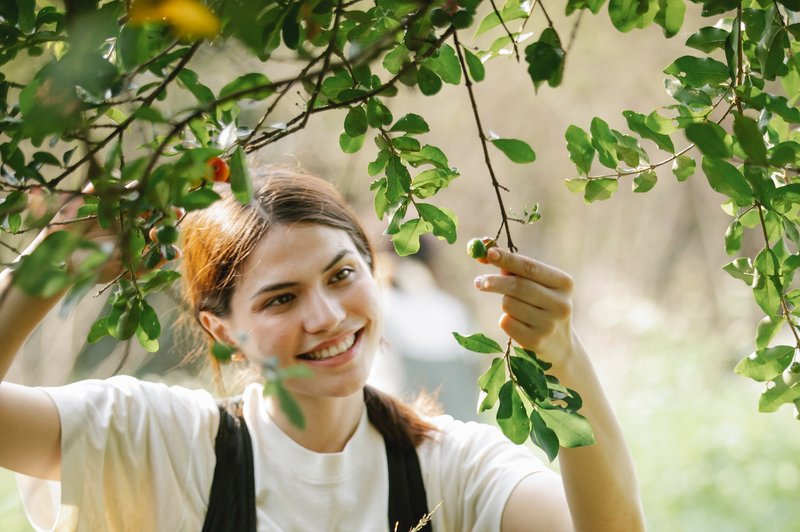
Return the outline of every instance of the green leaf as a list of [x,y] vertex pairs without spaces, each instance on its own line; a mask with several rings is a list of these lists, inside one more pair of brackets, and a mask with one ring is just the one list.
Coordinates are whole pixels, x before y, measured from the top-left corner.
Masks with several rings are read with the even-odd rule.
[[344,121],[344,130],[347,135],[354,138],[362,135],[367,132],[368,126],[367,113],[364,106],[360,105],[350,109]]
[[398,156],[392,155],[389,160],[386,167],[387,185],[387,198],[391,204],[398,200],[397,199],[410,191],[411,179],[409,172]]
[[398,255],[405,256],[413,254],[418,252],[420,247],[419,239],[421,235],[432,231],[431,225],[422,219],[412,219],[402,224],[397,233],[392,235],[392,241]]
[[304,429],[306,425],[303,413],[299,405],[296,401],[285,388],[281,381],[275,381],[275,389],[278,399],[280,407],[283,412],[294,426],[300,429]]
[[534,152],[530,146],[523,141],[516,139],[491,139],[492,144],[505,154],[511,161],[520,164],[530,163],[534,162],[536,157]]
[[220,92],[219,99],[225,99],[233,95],[242,92],[246,93],[236,97],[239,100],[244,99],[261,100],[270,96],[274,91],[270,84],[269,80],[264,74],[254,72],[243,75],[237,78],[223,87]]
[[690,56],[682,56],[676,60],[662,72],[666,74],[674,76],[686,85],[693,87],[701,87],[706,84],[711,85],[719,85],[726,84],[730,81],[728,68],[725,64],[711,58],[705,57],[701,58]]
[[678,181],[683,182],[696,172],[696,163],[694,159],[684,155],[680,155],[673,160],[672,171]]
[[728,255],[732,255],[738,252],[741,247],[743,235],[743,227],[739,220],[735,219],[728,227],[725,234],[725,250]]
[[763,166],[767,164],[767,150],[761,133],[755,120],[740,114],[735,114],[733,130],[741,147],[746,154],[748,158],[752,163]]
[[613,178],[596,178],[588,180],[584,192],[584,201],[588,204],[597,201],[607,200],[618,190],[618,180]]
[[536,88],[546,81],[552,88],[559,85],[563,77],[564,62],[565,52],[561,46],[560,40],[556,32],[548,26],[542,33],[539,40],[527,46],[525,50],[525,58],[528,65],[528,73]]
[[570,158],[575,165],[581,175],[587,175],[590,170],[595,151],[586,132],[577,126],[570,125],[565,132],[565,137]]
[[445,239],[449,244],[453,244],[457,238],[457,221],[454,216],[433,205],[424,203],[415,203],[416,208],[422,218],[432,226],[434,235]]
[[637,26],[640,17],[639,8],[639,2],[636,0],[610,0],[608,9],[610,19],[619,32],[627,32],[633,29]]
[[510,359],[510,367],[517,383],[532,401],[542,401],[547,397],[548,393],[547,380],[546,382],[544,371],[526,358],[513,355]]
[[591,144],[597,152],[600,163],[607,168],[616,169],[618,162],[616,152],[616,148],[617,140],[612,131],[606,122],[598,117],[593,117],[590,127],[590,132],[592,136]]
[[111,335],[119,340],[126,340],[132,337],[139,327],[139,320],[142,308],[138,300],[128,301],[128,304],[113,323],[110,317],[108,323]]
[[652,189],[657,184],[657,176],[655,172],[650,170],[642,172],[633,178],[633,192],[638,193],[644,193]]
[[[674,153],[675,149],[671,139],[668,135],[658,133],[650,129],[645,123],[646,119],[645,115],[628,110],[621,112],[626,119],[629,128],[634,132],[638,134],[642,137],[653,141],[661,149],[670,153]],[[677,0],[682,3],[684,0]]]
[[351,154],[359,151],[363,145],[365,139],[365,135],[360,135],[356,137],[351,137],[344,131],[339,137],[339,146],[343,153]]
[[532,441],[545,452],[551,462],[556,458],[560,448],[558,437],[554,431],[548,427],[536,409],[533,409],[530,416],[531,424],[531,431],[530,436]]
[[109,335],[107,321],[107,317],[102,317],[95,321],[91,327],[87,336],[87,343],[95,343],[104,337]]
[[758,408],[760,412],[775,412],[781,405],[792,402],[800,398],[800,384],[796,384],[790,387],[785,384],[781,377],[773,379],[774,386],[768,388],[760,397]]
[[569,448],[592,445],[596,443],[590,423],[582,415],[575,413],[571,413],[558,409],[551,409],[539,408],[538,411],[547,426],[555,432],[558,437],[559,443],[562,447]]
[[414,113],[410,113],[397,120],[390,132],[403,131],[410,134],[416,134],[425,133],[430,130],[428,125],[424,118]]
[[146,352],[154,353],[158,351],[160,347],[158,340],[150,338],[140,325],[136,330],[135,334],[139,343]]
[[480,389],[484,391],[486,395],[479,404],[478,409],[478,413],[491,409],[497,401],[499,392],[505,381],[505,365],[502,358],[494,358],[490,366],[486,372],[479,377],[478,382]]
[[148,338],[152,340],[157,340],[161,333],[161,326],[156,312],[147,302],[143,300],[141,313],[139,319],[139,325]]
[[752,192],[748,183],[736,167],[727,162],[717,158],[713,157],[704,156],[702,160],[702,167],[706,177],[712,189],[731,198],[740,205],[749,205],[753,200]]
[[767,348],[772,340],[786,322],[785,318],[782,316],[765,316],[759,323],[757,327],[756,338],[755,342],[757,349]]
[[156,108],[151,106],[141,106],[133,113],[133,117],[138,120],[142,120],[147,122],[156,123],[166,123],[167,121],[163,116],[160,111]]
[[212,349],[211,349],[213,357],[220,362],[230,362],[232,355],[236,352],[236,348],[234,347],[218,341],[213,342]]
[[461,80],[461,69],[459,60],[455,51],[451,46],[445,43],[440,47],[436,56],[428,58],[423,61],[423,66],[433,71],[446,83],[456,85],[460,84]]
[[80,236],[66,231],[57,231],[49,235],[36,247],[32,253],[23,257],[14,272],[13,277],[13,283],[29,295],[48,298],[67,288],[70,281],[67,274],[65,262],[77,246]]
[[685,133],[687,138],[696,145],[699,150],[705,155],[718,158],[728,158],[732,156],[732,140],[725,130],[718,125],[712,122],[701,122],[689,124],[686,128]]
[[28,197],[25,191],[21,190],[16,190],[7,195],[0,204],[0,216],[5,216],[9,214],[24,211],[27,207]]
[[637,139],[631,136],[625,135],[616,130],[612,130],[612,133],[615,137],[617,141],[615,148],[617,156],[626,163],[629,167],[634,168],[638,166],[641,161],[648,161],[647,155],[640,145]]
[[501,388],[499,392],[499,405],[496,416],[496,419],[501,429],[508,439],[517,444],[522,444],[527,440],[530,430],[530,421],[523,403],[512,381],[507,381]]
[[420,141],[415,138],[410,136],[404,135],[405,136],[396,137],[390,140],[392,144],[398,151],[405,152],[418,152],[421,146]]
[[474,81],[479,82],[485,78],[485,68],[483,62],[474,54],[467,49],[463,49],[464,54],[469,74]]
[[388,125],[392,122],[392,115],[388,108],[377,98],[370,98],[367,103],[367,120],[370,126],[375,128],[379,128],[383,126]]
[[754,276],[753,291],[755,300],[765,313],[769,316],[775,316],[780,310],[780,293],[779,285],[775,282],[775,278],[761,275],[757,272]]
[[431,96],[439,92],[443,85],[441,78],[431,70],[423,66],[418,69],[417,76],[417,83],[422,94],[426,96]]
[[655,18],[655,22],[663,28],[665,37],[670,38],[676,35],[679,31],[683,23],[686,8],[683,0],[658,0],[659,10]]
[[720,28],[712,27],[703,27],[687,39],[686,46],[708,53],[724,47],[726,41],[731,32]]
[[204,105],[214,101],[214,94],[208,87],[199,82],[199,77],[194,71],[184,68],[178,73],[177,77],[184,85],[195,97],[200,104]]
[[768,8],[765,17],[765,27],[760,39],[756,47],[756,53],[762,74],[765,80],[774,80],[781,67],[783,66],[785,58],[785,49],[789,47],[789,41],[786,33],[783,28],[783,23],[774,4]]
[[380,150],[374,162],[369,163],[367,168],[369,176],[373,176],[379,173],[385,168],[388,161],[391,155],[391,152],[387,150]]
[[502,347],[495,341],[480,333],[473,334],[466,337],[456,332],[451,332],[459,344],[466,349],[474,352],[490,354],[495,353],[502,353],[503,351]]
[[209,206],[219,199],[220,199],[220,196],[210,188],[203,187],[190,192],[181,198],[176,202],[176,206],[182,207],[189,211],[203,209]]
[[514,346],[514,350],[517,355],[523,358],[527,359],[543,370],[547,370],[551,368],[552,364],[546,361],[539,359],[535,352],[532,350]]
[[743,258],[739,258],[724,266],[723,270],[730,274],[734,278],[744,281],[748,286],[752,286],[754,278],[754,270],[751,262],[749,258]]
[[767,350],[761,350],[754,352],[740,361],[734,368],[734,373],[744,376],[759,382],[766,382],[779,377],[792,360],[794,348],[790,346],[780,346],[770,349],[774,351],[780,352],[780,356],[766,357],[761,354]]
[[253,196],[253,187],[251,178],[244,151],[242,146],[238,146],[232,155],[230,161],[230,179],[231,189],[235,198],[242,204],[248,204],[251,200]]

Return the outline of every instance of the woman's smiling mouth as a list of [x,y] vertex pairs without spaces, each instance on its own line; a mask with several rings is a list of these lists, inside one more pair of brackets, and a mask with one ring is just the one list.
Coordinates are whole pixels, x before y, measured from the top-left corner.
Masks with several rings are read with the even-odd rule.
[[331,360],[346,354],[352,354],[353,348],[364,329],[361,329],[356,332],[347,336],[338,343],[334,345],[302,354],[297,356],[299,359],[311,362],[319,362]]

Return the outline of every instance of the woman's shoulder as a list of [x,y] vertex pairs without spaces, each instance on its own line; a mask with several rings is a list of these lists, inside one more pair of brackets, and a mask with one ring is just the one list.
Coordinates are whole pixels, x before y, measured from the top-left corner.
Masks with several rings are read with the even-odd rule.
[[460,421],[449,415],[439,415],[425,418],[434,428],[429,438],[422,442],[418,448],[418,454],[423,461],[482,466],[487,464],[519,466],[523,464],[526,469],[531,468],[542,471],[547,468],[544,464],[530,448],[524,445],[517,445],[506,438],[497,426],[474,421]]
[[184,385],[156,382],[125,375],[118,375],[105,379],[87,379],[60,386],[41,388],[51,397],[63,418],[86,413],[90,411],[118,416],[153,417],[165,416],[176,417],[184,416],[205,418],[211,420],[218,411],[217,402],[207,390],[200,388],[191,388]]

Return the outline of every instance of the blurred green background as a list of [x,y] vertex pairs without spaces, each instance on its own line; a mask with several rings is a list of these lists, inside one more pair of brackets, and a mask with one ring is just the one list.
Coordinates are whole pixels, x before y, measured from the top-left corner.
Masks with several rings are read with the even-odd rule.
[[[564,84],[557,91],[543,86],[536,95],[524,67],[511,57],[487,63],[487,79],[475,87],[485,127],[500,135],[529,141],[538,155],[535,165],[515,166],[497,152],[493,163],[510,191],[506,200],[515,210],[539,201],[543,219],[534,225],[511,227],[520,251],[567,270],[576,280],[574,325],[590,351],[628,439],[637,469],[650,531],[729,531],[796,530],[800,521],[800,462],[797,451],[800,429],[790,407],[771,415],[756,412],[761,385],[732,374],[735,363],[751,352],[759,311],[747,286],[726,276],[721,267],[732,259],[724,254],[723,237],[728,219],[718,206],[721,200],[698,173],[680,185],[666,168],[653,192],[634,196],[626,180],[612,200],[587,206],[564,186],[563,179],[575,176],[562,137],[569,123],[587,129],[593,115],[624,131],[623,109],[645,112],[671,103],[663,88],[663,68],[687,51],[682,44],[696,29],[713,21],[699,19],[697,6],[690,5],[683,31],[667,42],[657,27],[622,35],[614,30],[605,14],[583,18],[567,60]],[[433,282],[459,301],[468,333],[482,330],[498,338],[499,299],[474,291],[471,280],[484,269],[465,257],[464,244],[470,237],[495,233],[499,220],[465,88],[446,86],[434,99],[403,91],[391,103],[395,117],[411,111],[423,114],[431,125],[430,142],[442,148],[462,174],[438,200],[459,215],[459,242],[453,246],[435,241],[427,245],[431,278],[415,277],[401,265],[413,259],[392,259],[396,289],[408,293]],[[206,381],[194,368],[176,368],[187,344],[153,355],[105,341],[86,347],[83,340],[105,301],[90,297],[64,316],[55,311],[32,337],[12,368],[9,381],[51,386],[90,376],[105,378],[116,371],[197,386]],[[355,156],[342,155],[337,140],[344,114],[314,116],[305,130],[257,153],[252,163],[295,162],[334,181],[359,209],[379,244],[387,244],[372,210],[365,167],[375,154],[370,142]],[[397,353],[384,355],[383,367],[404,367],[404,379],[385,383],[399,392],[432,384],[415,370],[448,378],[440,393],[453,413],[473,412],[478,392],[475,383],[487,360],[463,353],[434,363],[425,359],[407,362]],[[233,43],[203,47],[190,65],[215,90],[240,73],[260,68]],[[0,469],[0,531],[31,531],[22,511],[12,473]],[[21,58],[10,67],[19,81],[34,73],[35,61]],[[275,61],[267,75],[274,80],[296,68],[291,61]],[[164,320],[173,315],[177,302],[167,297],[155,302]],[[449,335],[449,320],[427,324],[432,338]],[[280,110],[276,123],[296,115],[299,96]],[[242,116],[257,122],[262,106],[244,107]],[[567,35],[571,23],[556,16],[554,24]],[[528,26],[536,35],[543,28],[538,16]],[[652,161],[666,157],[649,144]],[[184,96],[176,89],[164,107]],[[678,150],[689,143],[676,137]],[[403,346],[403,338],[393,337],[393,344]]]

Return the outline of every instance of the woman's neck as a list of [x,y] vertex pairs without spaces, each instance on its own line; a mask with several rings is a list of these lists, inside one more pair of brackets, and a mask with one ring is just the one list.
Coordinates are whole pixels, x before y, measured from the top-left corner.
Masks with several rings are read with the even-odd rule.
[[354,433],[362,416],[364,406],[363,389],[344,397],[316,397],[293,394],[301,409],[305,418],[305,428],[301,429],[293,424],[281,409],[277,401],[271,401],[267,403],[268,414],[281,429],[285,433],[300,445],[312,451],[322,453],[340,452]]

